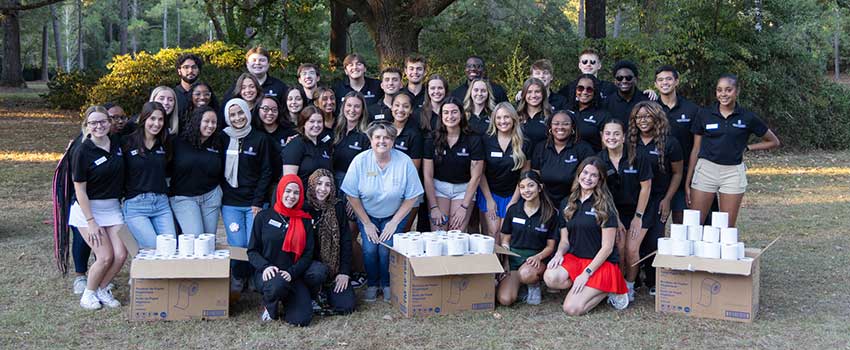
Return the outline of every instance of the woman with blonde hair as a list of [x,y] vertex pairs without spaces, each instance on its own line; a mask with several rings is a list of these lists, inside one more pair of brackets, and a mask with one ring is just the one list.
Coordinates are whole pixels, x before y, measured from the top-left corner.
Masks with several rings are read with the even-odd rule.
[[152,90],[148,103],[149,102],[159,102],[165,110],[165,125],[167,128],[168,134],[173,135],[179,135],[179,129],[182,124],[180,119],[178,102],[176,98],[176,94],[172,88],[165,86],[158,86]]
[[469,88],[466,93],[464,100],[464,109],[467,115],[470,129],[478,135],[484,135],[487,131],[491,122],[491,115],[495,109],[495,105],[492,87],[488,81],[484,79],[477,78],[472,81]]

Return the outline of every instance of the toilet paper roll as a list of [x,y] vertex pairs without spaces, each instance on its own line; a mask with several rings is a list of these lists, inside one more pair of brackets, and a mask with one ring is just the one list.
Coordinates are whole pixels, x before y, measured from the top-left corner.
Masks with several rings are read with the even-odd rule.
[[704,257],[703,254],[703,243],[705,242],[699,241],[694,241],[693,244],[693,255],[699,257]]
[[425,240],[422,238],[411,238],[409,242],[408,241],[407,252],[408,256],[421,256],[424,254],[425,246]]
[[180,256],[189,256],[194,254],[194,243],[195,239],[194,235],[188,234],[181,234],[178,239],[178,252]]
[[447,254],[453,256],[463,255],[467,253],[468,249],[468,239],[463,237],[455,237],[453,238],[449,238],[447,246]]
[[719,259],[721,256],[721,244],[713,242],[703,242],[703,255],[702,257],[714,259]]
[[731,244],[738,243],[738,232],[737,228],[721,228],[720,235],[720,243],[725,244]]
[[715,243],[719,242],[720,236],[720,228],[715,227],[711,226],[704,226],[703,229],[702,241]]
[[444,231],[445,234],[450,235],[457,235],[464,232],[457,230],[450,230],[448,231]]
[[177,247],[177,242],[172,235],[158,235],[156,239],[156,250],[155,248],[156,255],[161,257],[166,256],[175,255]]
[[701,241],[702,239],[702,235],[703,227],[701,226],[687,226],[687,239],[691,241]]
[[398,234],[393,236],[393,246],[396,251],[403,255],[407,255],[408,248],[410,237],[406,234]]
[[215,250],[216,238],[215,234],[205,233],[204,234],[198,235],[197,238],[204,238],[208,239],[209,251],[212,252]]
[[482,236],[480,246],[476,249],[476,253],[481,254],[493,254],[495,246],[495,238],[488,236]]
[[436,238],[438,236],[436,232],[426,232],[422,233],[422,238],[427,240],[430,239]]
[[671,224],[671,234],[670,238],[674,240],[687,240],[687,226],[679,224]]
[[437,238],[433,238],[425,241],[425,256],[429,257],[440,256],[442,255],[442,244],[441,240]]
[[752,262],[754,259],[751,257],[744,257],[738,260],[749,262]]
[[657,244],[658,250],[658,254],[661,255],[672,255],[672,240],[669,238],[659,238]]
[[212,251],[209,244],[209,237],[200,237],[194,240],[194,256],[202,256],[209,255]]
[[448,254],[448,242],[449,238],[446,236],[442,236],[444,237],[440,237],[442,250],[441,255],[443,256],[447,256]]
[[671,240],[672,255],[679,256],[690,256],[692,253],[693,241],[685,240]]
[[738,248],[737,244],[723,244],[721,248],[721,259],[726,260],[738,260]]
[[739,242],[735,244],[738,248],[738,258],[739,260],[745,257],[745,247],[743,242]]
[[683,224],[686,226],[694,226],[701,225],[700,218],[700,212],[697,210],[692,210],[686,209],[683,213]]
[[728,226],[728,219],[729,221],[728,213],[724,212],[714,212],[713,211],[712,216],[711,226],[719,228],[727,228]]

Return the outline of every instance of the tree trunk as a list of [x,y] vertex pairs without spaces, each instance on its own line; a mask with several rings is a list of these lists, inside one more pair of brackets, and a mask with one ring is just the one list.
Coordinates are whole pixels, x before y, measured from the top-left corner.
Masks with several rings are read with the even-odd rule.
[[82,10],[83,12],[82,0],[77,0],[76,4],[77,8],[77,42],[78,48],[77,52],[78,60],[78,66],[79,70],[84,70],[85,66],[83,44],[83,35],[82,16],[83,18]]
[[74,56],[72,52],[71,25],[72,10],[72,5],[66,5],[63,9],[64,22],[65,34],[65,71],[70,73],[71,69],[72,57]]
[[164,0],[163,3],[163,22],[162,29],[163,39],[162,48],[168,48],[167,39],[168,28],[167,24],[168,20],[167,21],[168,15],[168,7]]
[[[134,30],[131,37],[131,43],[132,51],[134,55],[138,52],[138,43],[137,34],[135,30]],[[135,22],[137,18],[138,12],[138,0],[133,0],[133,3],[131,11],[131,22]]]
[[210,20],[215,30],[215,35],[217,40],[222,41],[224,40],[225,36],[224,32],[222,28],[216,12],[215,7],[211,0],[205,0],[205,5],[206,13]]
[[348,52],[348,34],[349,24],[347,11],[347,7],[334,1],[330,1],[330,7],[331,19],[329,57],[329,65],[332,67],[340,67],[344,58]]
[[[1,12],[2,18],[2,26],[4,30],[4,38],[2,68],[2,74],[0,74],[0,86],[11,87],[26,87],[23,77],[20,49],[20,33],[19,12],[16,10],[10,10]],[[20,6],[20,0],[7,0],[5,3],[10,6]]]
[[840,28],[841,30],[840,21],[840,9],[836,7],[835,14],[835,26],[833,35],[834,57],[834,78],[837,83],[840,79],[840,59],[839,42]]
[[114,28],[113,27],[113,23],[107,19],[107,21],[109,21],[105,27],[106,32],[105,33],[105,39],[107,44],[111,43],[113,40],[113,32]]
[[176,0],[176,10],[175,8],[176,16],[176,47],[180,47],[181,45],[181,40],[180,42],[181,34],[181,27],[180,6],[180,0]]
[[620,34],[622,23],[622,9],[620,5],[617,6],[617,11],[615,16],[615,20],[613,30],[612,37],[614,38],[618,38]]
[[586,18],[585,16],[586,24],[585,30],[587,38],[596,39],[606,38],[606,0],[593,0],[586,2],[585,6]]
[[403,21],[392,23],[381,21],[374,29],[370,27],[369,30],[376,43],[375,48],[377,52],[381,69],[391,66],[402,67],[405,57],[418,51],[418,40],[419,34],[422,29],[421,25],[412,25]]
[[41,81],[49,81],[49,46],[48,27],[45,23],[42,28],[42,62],[41,66],[42,70],[41,75]]
[[[643,0],[643,3],[639,10],[639,29],[641,33],[653,35],[658,32],[658,14],[662,12],[659,9],[659,0]],[[619,5],[618,10],[619,12]]]
[[61,40],[61,35],[59,31],[59,21],[55,11],[55,7],[52,3],[49,7],[50,12],[53,31],[54,42],[54,46],[56,55],[57,71],[64,71],[63,67],[64,57],[62,49]]
[[577,23],[578,34],[579,38],[584,38],[585,36],[585,0],[579,0],[578,15],[578,25]]
[[119,27],[119,38],[120,44],[119,50],[120,54],[127,54],[128,50],[128,28],[129,23],[128,19],[129,11],[129,7],[128,0],[120,0],[119,5],[120,10],[119,11],[120,22]]

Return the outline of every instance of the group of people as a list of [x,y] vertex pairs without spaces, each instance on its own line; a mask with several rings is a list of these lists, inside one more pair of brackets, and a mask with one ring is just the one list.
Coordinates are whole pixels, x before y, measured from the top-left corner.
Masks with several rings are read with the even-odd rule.
[[[259,46],[246,53],[246,69],[219,103],[211,87],[200,80],[204,60],[192,54],[180,55],[175,66],[180,81],[175,87],[157,86],[132,122],[119,106],[91,106],[85,113],[82,135],[68,149],[76,198],[68,222],[74,229],[75,290],[82,293],[81,306],[87,309],[121,306],[111,293],[111,282],[128,255],[116,232],[125,223],[141,248],[154,248],[157,235],[215,233],[221,217],[229,246],[247,247],[249,262],[231,262],[231,291],[239,294],[248,287],[262,294],[264,321],[280,318],[294,325],[309,325],[314,312],[345,314],[355,310],[356,270],[365,270],[363,301],[390,300],[389,251],[395,232],[460,230],[488,234],[513,253],[506,261],[506,272],[498,276],[497,303],[508,306],[519,300],[539,305],[543,288],[568,291],[562,309],[569,315],[583,315],[604,300],[621,310],[634,300],[640,257],[652,252],[668,221],[681,222],[684,208],[700,209],[704,221],[716,197],[734,227],[747,183],[742,153],[779,147],[779,140],[759,117],[737,104],[740,87],[735,75],[722,75],[716,82],[716,102],[701,108],[676,93],[680,75],[674,67],[663,66],[654,71],[655,90],[638,91],[639,68],[630,61],[615,62],[611,83],[596,76],[603,65],[599,53],[588,48],[578,58],[581,75],[556,92],[550,86],[555,74],[550,60],[536,60],[521,89],[511,102],[505,89],[487,78],[484,59],[472,55],[465,63],[466,81],[453,90],[441,75],[429,74],[426,59],[418,54],[406,58],[403,68],[385,67],[375,79],[366,76],[365,58],[353,53],[344,59],[345,78],[329,87],[322,86],[319,68],[311,63],[297,67],[298,83],[290,87],[268,74],[270,55]],[[654,270],[646,263],[644,284],[653,292]],[[97,258],[86,271],[89,246]],[[751,134],[760,140],[749,145]]]

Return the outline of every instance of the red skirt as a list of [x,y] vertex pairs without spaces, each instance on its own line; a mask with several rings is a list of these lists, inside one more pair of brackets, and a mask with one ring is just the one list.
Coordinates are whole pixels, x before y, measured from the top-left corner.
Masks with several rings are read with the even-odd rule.
[[[625,294],[628,290],[622,273],[617,264],[606,261],[589,277],[586,286],[608,293],[621,294]],[[580,275],[593,260],[589,259],[580,258],[570,253],[564,254],[562,265],[569,275],[571,280]]]

